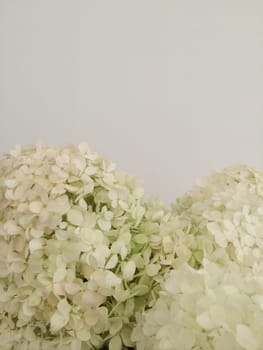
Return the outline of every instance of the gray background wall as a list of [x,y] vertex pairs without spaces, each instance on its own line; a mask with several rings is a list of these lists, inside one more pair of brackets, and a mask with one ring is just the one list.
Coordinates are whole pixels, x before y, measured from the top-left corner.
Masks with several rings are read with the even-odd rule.
[[87,141],[94,150],[104,153],[122,168],[143,179],[148,194],[159,195],[168,203],[191,187],[202,176],[208,174],[211,169],[220,169],[232,163],[246,163],[263,168],[263,2],[259,0],[181,0],[134,0],[130,1],[100,0],[0,0],[0,153],[4,153],[16,143],[29,144],[40,139],[48,143],[62,143]]

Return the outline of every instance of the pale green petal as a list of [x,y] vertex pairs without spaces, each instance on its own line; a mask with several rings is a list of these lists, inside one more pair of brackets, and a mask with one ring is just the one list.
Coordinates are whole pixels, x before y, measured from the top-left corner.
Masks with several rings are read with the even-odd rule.
[[120,336],[115,336],[110,340],[109,345],[109,350],[122,350],[122,342]]

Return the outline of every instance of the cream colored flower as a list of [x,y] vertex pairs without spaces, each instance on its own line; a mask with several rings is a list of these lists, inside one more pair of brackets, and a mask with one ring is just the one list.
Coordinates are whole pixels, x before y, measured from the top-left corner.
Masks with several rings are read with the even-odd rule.
[[[130,336],[134,322],[134,313],[139,311],[152,304],[157,295],[158,285],[166,271],[174,265],[178,259],[174,245],[181,246],[177,241],[177,228],[184,226],[171,219],[169,211],[159,201],[144,202],[144,190],[132,176],[116,170],[115,165],[91,150],[85,143],[77,146],[48,146],[39,144],[25,148],[19,147],[0,161],[0,289],[0,347],[4,349],[66,349],[71,350],[98,349],[105,343],[113,350],[121,349],[123,345],[133,347]],[[190,259],[190,255],[185,254],[186,260]],[[182,253],[180,260],[185,261]],[[191,245],[189,239],[185,245]]]
[[[205,260],[204,267],[199,270],[192,269],[186,263],[176,270],[172,270],[166,277],[159,294],[159,297],[153,308],[137,316],[138,324],[132,334],[132,340],[136,342],[137,349],[170,350],[189,350],[196,349],[219,350],[225,349],[250,350],[261,350],[263,342],[262,328],[263,320],[263,310],[260,306],[263,295],[263,286],[260,275],[256,275],[250,270],[241,267],[237,264],[231,263],[227,268]],[[251,297],[252,289],[255,293]]]

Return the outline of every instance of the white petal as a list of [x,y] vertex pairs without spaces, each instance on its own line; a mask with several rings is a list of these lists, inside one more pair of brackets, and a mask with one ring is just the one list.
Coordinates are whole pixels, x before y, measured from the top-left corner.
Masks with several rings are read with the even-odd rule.
[[67,218],[70,223],[76,226],[81,226],[81,225],[83,222],[83,216],[82,212],[76,209],[70,209],[67,214]]
[[102,219],[99,219],[98,222],[98,224],[101,230],[105,231],[109,231],[111,228],[111,223],[112,222],[108,221]]
[[148,264],[150,265],[146,265],[146,272],[148,276],[155,276],[159,271],[161,267],[159,264]]
[[122,350],[122,341],[120,337],[120,336],[117,335],[112,338],[111,339],[109,343],[109,350]]
[[89,329],[83,328],[85,329],[77,330],[76,331],[76,337],[80,340],[84,342],[87,342],[90,338],[90,333]]
[[42,249],[43,243],[44,242],[43,239],[39,238],[34,238],[36,239],[32,239],[29,243],[29,248],[31,252],[31,253],[37,250]]
[[16,179],[8,179],[6,180],[5,181],[5,185],[9,188],[14,189],[12,188],[16,187],[17,183]]
[[68,315],[71,309],[71,307],[67,301],[67,299],[62,299],[62,301],[61,299],[57,305],[57,308],[59,312],[63,315]]
[[32,213],[36,213],[36,214],[40,213],[43,206],[42,202],[38,201],[34,201],[30,203],[29,208]]
[[216,223],[212,222],[213,223],[208,223],[207,226],[208,231],[211,232],[214,237],[216,242],[220,247],[225,248],[226,248],[228,243],[226,237],[225,237],[223,229]]
[[67,272],[66,268],[65,267],[61,267],[59,268],[55,271],[55,272],[53,276],[53,282],[56,283],[63,281],[66,276]]
[[112,272],[110,271],[106,271],[106,285],[104,286],[109,287],[113,287],[117,286],[121,283],[121,279]]
[[80,290],[80,286],[78,284],[74,283],[65,283],[65,284],[64,288],[66,292],[70,295],[74,295],[75,294]]
[[136,269],[136,265],[134,261],[130,261],[128,262],[124,265],[123,272],[123,277],[125,280],[130,281],[133,279]]
[[69,319],[69,317],[63,315],[58,312],[55,312],[52,316],[50,320],[50,321],[51,332],[56,332],[58,331],[66,325]]
[[108,269],[112,269],[113,268],[117,265],[118,261],[118,257],[115,253],[114,255],[112,255],[110,259],[108,261],[105,267]]
[[208,330],[212,329],[214,327],[214,323],[211,320],[211,319],[208,314],[204,313],[200,314],[199,314],[196,319],[197,322],[203,329]]
[[109,330],[111,335],[114,335],[120,331],[122,327],[122,321],[121,317],[114,317],[109,320],[110,322],[110,328]]
[[259,350],[259,345],[254,334],[253,333],[250,328],[242,324],[238,324],[236,328],[236,333],[237,331],[236,337],[238,344],[247,350]]

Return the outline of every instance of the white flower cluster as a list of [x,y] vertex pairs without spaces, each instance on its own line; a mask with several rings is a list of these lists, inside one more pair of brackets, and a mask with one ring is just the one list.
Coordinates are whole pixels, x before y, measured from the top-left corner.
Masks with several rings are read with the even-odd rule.
[[209,177],[185,196],[177,201],[172,210],[168,210],[159,200],[145,201],[143,189],[132,176],[116,170],[114,164],[90,150],[86,144],[62,146],[47,146],[39,144],[25,148],[18,147],[0,161],[0,350],[91,350],[100,349],[105,345],[111,350],[120,350],[135,346],[137,350],[261,350],[263,346],[263,277],[263,173],[244,166],[233,167]]
[[[142,202],[143,190],[130,175],[115,171],[115,165],[90,150],[85,143],[78,146],[54,147],[38,145],[23,149],[19,146],[0,162],[0,349],[6,350],[68,349],[72,350],[100,348],[104,342],[110,342],[110,349],[121,349],[123,343],[128,346],[132,344],[129,335],[131,331],[130,319],[133,315],[135,297],[146,293],[137,282],[140,269],[132,257],[134,252],[144,248],[145,237],[137,231],[146,210]],[[139,233],[133,236],[133,232]]]
[[174,214],[189,219],[192,225],[196,227],[201,236],[205,237],[206,245],[206,254],[209,254],[211,259],[227,263],[229,259],[234,261],[243,266],[248,266],[258,271],[263,269],[263,172],[241,165],[227,168],[222,173],[214,173],[209,177],[204,179],[200,185],[194,189],[184,197],[178,200],[174,206]]
[[183,231],[196,237],[197,242],[201,240],[198,256],[200,264],[193,269],[189,263],[183,263],[168,273],[162,283],[158,298],[154,306],[143,313],[137,315],[137,325],[132,333],[132,340],[136,342],[136,350],[220,350],[224,349],[239,350],[261,350],[263,346],[262,328],[263,324],[263,280],[262,276],[263,268],[263,173],[254,169],[242,165],[225,169],[222,173],[216,173],[206,179],[197,187],[175,203],[173,213],[177,220],[185,222],[182,226],[189,229]]
[[205,259],[203,269],[196,270],[185,264],[169,273],[162,287],[159,298],[153,308],[138,316],[138,324],[132,334],[132,339],[136,341],[138,350],[221,350],[225,349],[238,350],[261,350],[263,342],[263,279],[261,275],[255,275],[245,268],[241,270],[239,265],[232,263],[226,268]]
[[104,343],[112,350],[121,350],[123,346],[133,347],[130,335],[135,322],[135,313],[153,305],[165,273],[187,261],[192,266],[199,266],[203,242],[201,238],[197,241],[194,235],[189,235],[184,232],[187,221],[179,220],[157,199],[144,203],[144,191],[130,175],[115,170],[115,165],[90,150],[86,144],[75,146],[51,147],[40,144],[26,148],[18,147],[0,161],[0,348],[4,350],[51,350],[55,349],[72,350],[100,349]]

